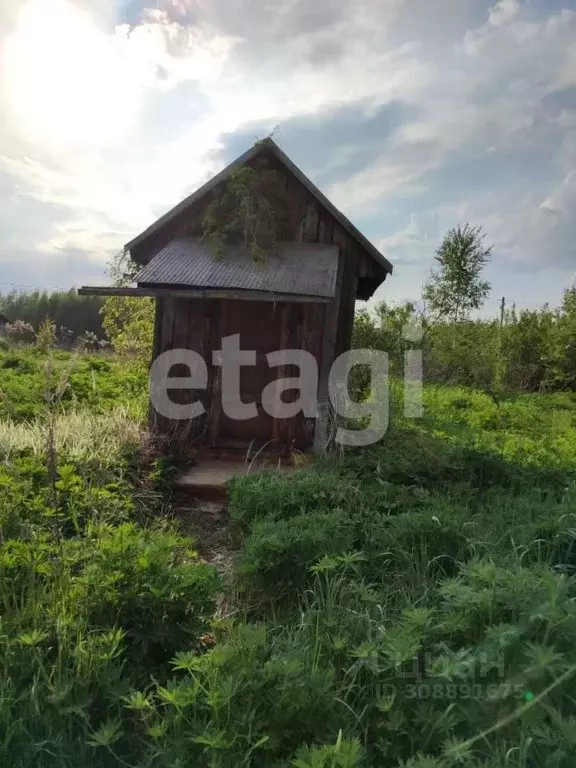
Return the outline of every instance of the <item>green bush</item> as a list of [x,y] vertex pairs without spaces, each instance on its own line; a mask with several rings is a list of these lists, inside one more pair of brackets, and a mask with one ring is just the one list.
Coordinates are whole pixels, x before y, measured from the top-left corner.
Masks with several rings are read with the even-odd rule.
[[96,411],[105,411],[125,404],[136,415],[145,411],[147,399],[146,375],[142,368],[131,364],[122,364],[116,360],[104,360],[93,355],[68,353],[58,350],[51,353],[47,360],[38,349],[21,348],[7,353],[0,352],[0,419],[9,417],[18,421],[29,420],[46,415],[46,393],[59,390],[58,407],[64,411],[81,406],[89,407]]
[[[554,310],[546,306],[536,311],[517,311],[514,307],[504,315],[502,325],[498,319],[454,322],[422,317],[425,333],[421,345],[407,341],[405,331],[409,323],[418,319],[414,304],[410,302],[396,308],[382,302],[372,312],[362,311],[356,314],[353,341],[354,347],[380,349],[390,355],[390,368],[393,374],[402,375],[404,368],[404,353],[412,347],[423,348],[425,381],[454,385],[476,387],[498,395],[505,391],[538,392],[542,391],[575,390],[576,383],[576,287],[565,291],[561,305]],[[354,383],[356,391],[365,393],[369,381],[357,372]]]
[[[102,525],[88,531],[81,547],[91,548],[90,558],[83,558],[83,564],[74,581],[71,599],[84,605],[90,624],[103,627],[116,626],[124,631],[130,654],[139,658],[152,668],[167,661],[180,647],[197,645],[200,637],[207,629],[207,621],[214,613],[216,596],[220,588],[220,582],[213,567],[200,562],[188,539],[173,534],[138,528],[131,522],[117,527]],[[71,542],[72,556],[79,542]]]
[[264,519],[273,520],[285,519],[319,511],[333,511],[348,505],[351,499],[361,499],[361,488],[355,487],[350,477],[344,477],[337,471],[319,472],[308,470],[301,470],[289,474],[273,473],[252,474],[236,478],[230,484],[230,509],[232,522],[240,530],[247,531],[255,521]]
[[176,655],[173,664],[179,675],[169,686],[155,689],[151,698],[154,706],[146,720],[160,724],[158,739],[150,740],[149,753],[158,755],[162,765],[208,766],[215,765],[230,768],[240,765],[290,765],[285,761],[305,741],[313,742],[332,732],[347,717],[335,700],[334,676],[329,670],[314,664],[313,654],[302,653],[302,646],[294,646],[294,637],[288,634],[272,637],[264,626],[236,625],[228,622],[218,633],[220,641],[213,650],[201,657],[183,652]]
[[[141,748],[131,742],[130,728],[121,729],[122,699],[133,687],[169,673],[168,661],[182,646],[203,653],[202,637],[209,627],[222,586],[214,568],[200,560],[190,539],[160,528],[143,528],[132,522],[120,522],[134,510],[133,489],[123,482],[110,482],[105,486],[94,486],[69,465],[61,465],[53,496],[46,469],[39,460],[23,457],[3,467],[0,481],[3,489],[0,552],[0,599],[3,606],[0,637],[0,689],[4,692],[0,709],[0,758],[5,765],[42,766],[111,765]],[[118,753],[106,750],[113,744]]]
[[445,515],[434,508],[426,512],[411,512],[385,518],[378,526],[372,525],[364,531],[364,548],[369,555],[369,562],[379,567],[370,574],[375,578],[393,570],[398,573],[416,568],[417,562],[429,571],[428,576],[431,580],[436,575],[452,575],[458,568],[459,563],[470,555],[470,544],[466,532],[466,520],[449,509]]
[[237,568],[240,584],[245,588],[260,594],[270,602],[293,601],[298,599],[300,590],[304,588],[310,578],[310,567],[323,556],[346,551],[352,547],[353,533],[343,512],[310,512],[285,519],[260,521],[255,523],[250,534],[245,540]]

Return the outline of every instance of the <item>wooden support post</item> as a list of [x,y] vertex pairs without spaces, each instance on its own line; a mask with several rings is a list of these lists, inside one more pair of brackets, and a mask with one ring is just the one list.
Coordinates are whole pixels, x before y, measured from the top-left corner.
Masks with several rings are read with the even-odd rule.
[[[152,357],[150,367],[162,352],[162,327],[164,307],[164,299],[158,298],[155,301],[154,331]],[[160,417],[156,412],[152,404],[151,400],[149,400],[148,407],[148,428],[152,431],[162,431],[159,421]]]
[[[318,409],[319,413],[315,427],[313,451],[317,454],[321,454],[327,451],[332,440],[331,430],[332,414],[329,387],[329,378],[331,367],[335,357],[338,329],[339,310],[342,291],[342,283],[346,257],[346,252],[341,245],[338,260],[338,268],[335,293],[334,299],[326,307],[322,353],[322,361],[319,373],[318,402]],[[337,234],[335,230],[335,239]]]

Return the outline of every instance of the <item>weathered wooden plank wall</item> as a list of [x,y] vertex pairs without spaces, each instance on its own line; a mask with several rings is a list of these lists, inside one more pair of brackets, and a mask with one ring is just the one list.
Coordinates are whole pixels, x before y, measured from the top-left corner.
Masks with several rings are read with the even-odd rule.
[[[340,252],[336,294],[333,301],[326,304],[281,303],[271,322],[276,324],[280,348],[301,348],[313,353],[319,364],[319,400],[324,423],[304,418],[303,413],[290,420],[272,422],[270,437],[286,447],[310,448],[313,443],[318,450],[327,439],[329,411],[328,375],[334,358],[350,347],[358,280],[379,281],[381,269],[348,232],[295,177],[279,165],[278,170],[284,175],[287,195],[287,227],[283,240],[337,245]],[[212,366],[212,351],[220,348],[223,331],[232,332],[227,317],[228,300],[166,299],[157,300],[154,351],[155,356],[167,350],[182,347],[194,350],[204,357],[209,371],[208,387],[203,393],[181,392],[174,399],[201,397],[208,414],[195,424],[176,427],[159,418],[158,423],[164,430],[186,431],[188,441],[205,440],[214,445],[218,441],[224,420],[222,414],[220,368]],[[205,200],[178,218],[148,241],[146,254],[140,253],[140,258],[146,260],[173,237],[184,234],[200,235]],[[286,369],[278,371],[277,377],[295,375]],[[241,315],[237,332],[242,332]]]

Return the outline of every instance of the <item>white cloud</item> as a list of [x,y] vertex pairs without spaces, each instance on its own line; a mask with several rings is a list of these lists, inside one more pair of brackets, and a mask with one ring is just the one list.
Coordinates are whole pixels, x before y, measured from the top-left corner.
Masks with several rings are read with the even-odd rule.
[[[351,173],[348,154],[355,141],[335,143],[331,171],[343,174],[326,192],[354,218],[372,216],[402,202],[397,232],[383,237],[376,224],[370,235],[407,264],[428,258],[433,246],[430,220],[441,228],[450,216],[478,217],[506,252],[527,254],[526,232],[538,243],[544,237],[565,245],[567,211],[573,202],[568,163],[574,162],[574,111],[565,110],[552,119],[542,114],[541,101],[548,94],[576,84],[576,13],[569,11],[536,15],[531,8],[514,0],[486,3],[481,16],[473,0],[443,0],[441,9],[416,0],[378,4],[367,0],[311,3],[277,0],[264,4],[250,0],[162,0],[129,20],[112,18],[119,5],[106,0],[24,0],[4,46],[0,97],[9,128],[0,128],[0,170],[16,181],[22,199],[55,205],[52,225],[36,235],[34,247],[45,256],[78,247],[103,259],[215,170],[222,136],[252,122],[289,125],[291,119],[309,115],[323,116],[336,107],[362,102],[366,116],[393,100],[411,107],[411,115],[378,145],[370,162]],[[556,141],[556,177],[538,189],[485,193],[463,178],[461,200],[430,185],[430,177],[467,158],[489,158],[490,152],[547,151],[546,142]],[[419,199],[438,193],[440,197],[429,212],[418,211]],[[415,200],[409,225],[406,203],[409,198]]]
[[518,15],[520,8],[520,3],[516,0],[500,0],[493,7],[489,9],[489,14],[488,23],[496,27],[502,26],[508,23]]
[[[61,146],[75,144],[91,146],[104,145],[129,129],[136,116],[137,93],[133,88],[135,70],[124,57],[116,38],[103,35],[94,25],[89,15],[65,0],[54,0],[49,4],[42,0],[30,0],[21,9],[15,30],[5,42],[2,70],[8,109],[7,114],[19,135],[33,143]],[[125,118],[121,122],[115,118],[119,113]]]
[[20,10],[15,29],[4,42],[3,77],[9,115],[18,134],[33,143],[68,150],[75,145],[92,148],[104,147],[115,141],[128,138],[139,115],[139,109],[147,89],[176,87],[180,82],[198,80],[206,83],[217,79],[234,42],[202,27],[191,29],[169,19],[166,11],[146,11],[141,24],[133,29],[126,24],[117,26],[110,35],[98,28],[90,14],[69,0],[28,0]]

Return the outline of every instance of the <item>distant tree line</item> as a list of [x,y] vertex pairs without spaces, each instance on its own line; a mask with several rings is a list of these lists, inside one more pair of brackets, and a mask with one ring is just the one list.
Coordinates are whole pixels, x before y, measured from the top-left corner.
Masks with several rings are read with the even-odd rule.
[[25,292],[11,292],[0,296],[0,313],[11,323],[18,321],[29,324],[36,330],[48,319],[54,324],[58,332],[74,340],[88,333],[100,338],[105,336],[102,320],[101,310],[104,302],[101,297],[79,296],[75,289],[65,291],[49,292],[45,291]]
[[[481,309],[490,291],[490,285],[482,279],[482,271],[490,258],[491,248],[485,247],[482,229],[466,225],[450,230],[436,253],[434,267],[419,299],[396,306],[381,301],[373,310],[362,310],[355,315],[354,346],[358,348],[373,348],[389,352],[391,372],[402,375],[406,350],[421,349],[423,354],[423,374],[426,381],[483,388],[496,398],[504,391],[535,391],[576,390],[576,286],[566,289],[559,307],[553,308],[546,305],[537,310],[518,310],[513,306],[495,319],[470,319],[471,311]],[[363,376],[357,377],[361,389],[368,385]],[[407,329],[420,328],[420,336],[410,333]]]

